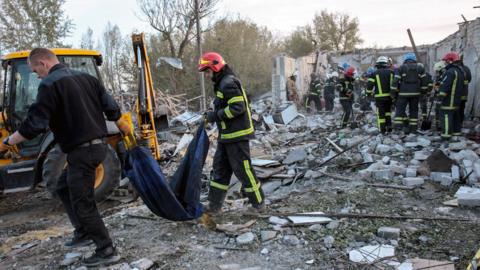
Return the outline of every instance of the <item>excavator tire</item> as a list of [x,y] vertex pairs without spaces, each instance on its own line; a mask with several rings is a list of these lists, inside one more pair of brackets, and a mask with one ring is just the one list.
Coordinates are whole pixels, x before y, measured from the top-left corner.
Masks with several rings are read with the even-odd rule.
[[[96,168],[95,191],[95,200],[98,202],[105,200],[119,184],[121,173],[121,165],[116,153],[111,146],[108,146],[105,160]],[[61,151],[57,144],[48,153],[42,167],[42,178],[49,192],[56,198],[55,192],[58,179],[67,166],[66,161],[66,154]]]

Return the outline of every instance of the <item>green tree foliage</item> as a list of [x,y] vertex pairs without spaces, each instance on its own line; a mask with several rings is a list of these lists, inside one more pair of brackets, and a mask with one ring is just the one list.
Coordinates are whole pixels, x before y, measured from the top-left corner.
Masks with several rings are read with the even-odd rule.
[[0,40],[4,49],[9,50],[17,50],[30,49],[34,47],[57,47],[66,46],[61,41],[70,34],[74,26],[71,20],[64,13],[62,6],[66,0],[0,0]]
[[314,51],[315,47],[311,35],[306,27],[299,27],[289,36],[285,39],[284,44],[285,52],[290,56],[295,58],[307,55]]
[[214,24],[212,29],[203,36],[204,45],[203,46],[204,51],[214,51],[219,52],[238,75],[247,91],[253,96],[271,90],[271,79],[272,57],[280,51],[278,44],[269,30],[264,27],[260,27],[253,23],[242,19],[231,20],[227,19],[223,19],[218,21]]
[[343,52],[353,50],[355,47],[363,42],[359,35],[359,25],[358,18],[352,18],[349,14],[336,12],[335,13],[331,13],[326,10],[322,10],[320,14],[316,14],[313,20],[313,23],[309,30],[311,36],[315,41],[319,49],[324,50]]

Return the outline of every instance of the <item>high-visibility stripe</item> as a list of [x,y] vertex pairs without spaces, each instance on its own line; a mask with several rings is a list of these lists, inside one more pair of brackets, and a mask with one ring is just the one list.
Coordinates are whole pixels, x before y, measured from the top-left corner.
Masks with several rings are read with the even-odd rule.
[[221,126],[222,129],[226,129],[226,125],[224,121],[222,121],[220,122]]
[[455,75],[455,79],[454,79],[450,95],[451,95],[450,98],[450,107],[454,107],[454,100],[456,91],[456,87],[458,76],[458,75],[457,71],[454,71]]
[[480,267],[480,249],[479,249],[472,260],[470,262],[467,268],[467,270],[474,270],[478,268],[479,265]]
[[400,96],[418,96],[421,94],[419,93],[399,93]]
[[248,160],[244,160],[244,165],[245,171],[249,179],[252,189],[253,193],[254,192],[258,203],[260,203],[264,200],[263,199],[260,192],[260,187],[257,183],[255,178],[251,170],[250,164]]
[[458,108],[459,107],[453,106],[441,106],[440,109],[445,110],[454,110]]
[[460,136],[463,134],[460,132],[455,132],[451,134],[454,136]]
[[391,116],[393,114],[391,112],[387,112],[386,111],[385,116]]
[[444,116],[444,134],[443,132],[442,137],[450,137],[451,135],[449,133],[449,121],[448,116],[446,113]]
[[220,138],[223,139],[231,139],[247,135],[254,133],[254,128],[249,105],[248,104],[248,99],[245,92],[243,88],[241,90],[243,95],[246,107],[246,111],[249,122],[250,127],[246,129],[237,131],[232,133],[224,134],[220,134]]
[[232,119],[234,117],[230,110],[231,109],[227,106],[224,110],[225,114],[226,114],[227,118]]
[[378,73],[376,76],[377,85],[378,89],[377,88],[378,92],[378,95],[382,95],[383,94],[383,90],[382,88],[380,78]]
[[217,97],[223,99],[224,97],[223,93],[219,91],[217,91],[216,94]]
[[423,74],[419,75],[420,78],[422,78],[426,76],[426,74]]
[[319,95],[319,93],[311,92],[310,91],[310,95]]
[[224,185],[217,182],[211,181],[210,182],[210,187],[214,187],[221,190],[228,191],[229,186],[228,185]]
[[447,96],[447,93],[443,92],[440,92],[439,95],[442,96]]
[[243,102],[244,100],[243,96],[237,96],[230,98],[227,103],[230,104],[237,102]]
[[[369,78],[368,81],[373,82],[375,82],[375,79],[373,78]],[[378,75],[377,74],[377,76],[378,76]]]
[[250,192],[248,193],[259,191],[261,186],[261,183],[259,183],[257,187],[258,188],[252,188],[254,187],[250,188],[244,188],[245,193],[246,192]]
[[383,97],[388,97],[391,95],[388,93],[385,93],[381,94],[376,94],[375,96],[376,98]]

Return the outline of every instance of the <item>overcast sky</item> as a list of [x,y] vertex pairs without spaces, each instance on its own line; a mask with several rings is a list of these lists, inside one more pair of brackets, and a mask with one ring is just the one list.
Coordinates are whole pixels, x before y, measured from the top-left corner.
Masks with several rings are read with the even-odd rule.
[[[278,36],[286,36],[299,26],[303,26],[311,22],[316,12],[325,9],[329,11],[346,13],[359,18],[361,36],[365,43],[361,47],[380,46],[400,46],[409,45],[406,29],[411,28],[417,44],[429,44],[440,40],[458,29],[457,23],[462,21],[461,13],[470,21],[480,16],[480,9],[473,9],[473,6],[480,6],[480,0],[333,0],[221,0],[218,9],[218,15],[246,18],[262,26],[266,26]],[[152,28],[140,19],[141,15],[136,0],[67,0],[65,7],[66,14],[72,19],[76,26],[74,33],[67,41],[75,46],[79,45],[82,33],[89,27],[93,29],[95,37],[99,38],[104,29],[107,22],[118,25],[124,35],[134,30],[148,32],[153,32]]]

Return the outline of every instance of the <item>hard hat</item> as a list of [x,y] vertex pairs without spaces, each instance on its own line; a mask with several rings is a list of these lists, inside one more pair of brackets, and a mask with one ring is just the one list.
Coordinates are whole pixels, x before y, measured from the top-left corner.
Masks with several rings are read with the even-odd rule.
[[353,77],[355,73],[355,68],[350,66],[351,67],[348,67],[344,73],[345,76],[348,77]]
[[331,76],[334,77],[338,77],[339,76],[338,72],[335,71],[331,73]]
[[375,72],[375,68],[373,67],[369,67],[367,70],[366,74],[368,75],[366,76],[369,76]]
[[376,61],[376,65],[386,65],[384,66],[388,65],[389,61],[389,59],[385,56],[382,56],[378,57]]
[[390,66],[393,65],[393,61],[391,57],[388,57],[388,63]]
[[208,52],[203,54],[199,61],[198,67],[198,71],[202,72],[209,68],[213,71],[215,72],[219,72],[225,65],[226,64],[222,56],[219,54],[215,52]]
[[436,62],[434,65],[434,70],[435,72],[439,72],[446,67],[445,62],[443,61],[438,61],[440,62]]
[[448,63],[459,61],[460,61],[460,57],[458,53],[452,51],[445,54],[445,56],[441,59],[444,61]]
[[345,62],[345,63],[342,64],[342,68],[345,70],[346,70],[351,66],[349,64]]
[[417,61],[416,56],[414,53],[410,52],[405,54],[404,53],[403,60],[406,61],[408,60]]

